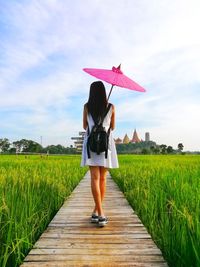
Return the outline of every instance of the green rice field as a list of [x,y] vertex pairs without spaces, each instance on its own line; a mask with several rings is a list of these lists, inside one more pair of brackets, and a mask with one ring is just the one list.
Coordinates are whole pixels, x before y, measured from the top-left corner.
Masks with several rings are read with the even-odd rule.
[[[200,156],[178,155],[119,155],[120,169],[111,169],[111,175],[124,193],[130,204],[138,215],[156,243],[161,250],[170,267],[200,267],[200,261]],[[18,156],[8,156],[0,155],[0,267],[18,266],[22,261],[32,246],[47,226],[64,201],[71,193],[82,178],[87,170],[87,168],[80,168],[80,155],[66,156],[26,156],[22,155]]]
[[147,155],[143,156],[129,155],[119,155],[120,168],[111,170],[111,174],[116,182],[124,193],[129,202],[152,236],[155,242],[162,251],[165,258],[171,267],[200,267],[200,156],[178,155],[174,156],[160,155]]
[[20,155],[6,156],[2,155],[0,158],[0,267],[12,267],[19,266],[24,257],[47,226],[64,201],[67,196],[69,196],[86,172],[86,168],[80,168],[80,156],[37,156],[25,156]]

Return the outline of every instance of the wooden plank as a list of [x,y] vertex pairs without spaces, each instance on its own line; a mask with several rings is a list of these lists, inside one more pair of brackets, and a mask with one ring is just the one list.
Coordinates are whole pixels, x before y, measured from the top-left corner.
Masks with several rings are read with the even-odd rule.
[[[77,214],[73,212],[69,212],[66,214],[68,214],[66,218],[66,215],[63,213],[57,214],[57,217],[54,221],[66,222],[67,220],[69,223],[69,218],[75,221],[83,220],[81,221],[87,223],[90,221],[91,212],[84,212],[81,214]],[[117,221],[115,220],[121,221],[121,220],[125,222],[130,222],[135,219],[137,219],[137,215],[128,213],[117,213],[110,212],[108,217],[108,221],[110,222],[114,220]],[[109,212],[107,209],[107,213]]]
[[50,240],[51,243],[55,244],[60,242],[61,243],[69,242],[72,244],[81,243],[86,244],[84,243],[93,244],[107,244],[105,243],[114,244],[127,244],[131,243],[134,244],[143,243],[145,247],[145,245],[150,243],[151,245],[152,243],[152,239],[150,238],[143,239],[141,238],[132,237],[132,238],[121,236],[121,239],[120,236],[112,238],[111,237],[107,238],[104,238],[104,236],[101,237],[99,236],[93,239],[87,236],[87,238],[85,235],[81,236],[80,235],[75,237],[71,237],[69,236],[64,238],[48,237],[42,238],[44,237],[40,237],[40,239],[46,242],[48,241],[46,240]]
[[[103,255],[103,262],[113,262],[111,261],[120,262],[130,261],[135,262],[163,262],[163,260],[162,256],[158,255],[134,255],[136,254],[128,255],[117,255],[114,254],[110,255]],[[77,255],[69,254],[50,254],[52,255],[46,254],[41,254],[33,255],[35,254],[30,254],[26,257],[25,261],[57,261],[57,262],[65,260],[66,261],[70,261],[77,260]],[[80,261],[84,260],[85,261],[94,261],[99,262],[97,261],[102,261],[102,255],[95,254],[91,255],[85,254],[79,254],[78,257]]]
[[[78,209],[84,208],[89,209],[87,208],[92,208],[94,204],[93,202],[84,204],[79,204],[76,202],[71,202],[73,201],[69,202],[68,201],[68,205],[69,203],[72,209],[74,208],[76,209],[80,208]],[[105,209],[112,209],[117,206],[116,205],[116,204],[121,207],[125,207],[124,208],[128,206],[124,204],[123,205],[122,201],[118,201],[117,204],[115,200],[115,203],[107,203],[103,202],[103,206],[107,208]]]
[[94,206],[94,202],[91,191],[90,182],[90,176],[88,172],[62,206],[27,256],[21,266],[26,267],[34,266],[51,267],[72,266],[76,267],[83,266],[101,267],[105,266],[110,267],[122,266],[149,267],[167,267],[167,263],[164,260],[161,252],[157,247],[141,221],[135,213],[116,184],[112,180],[110,175],[107,176],[107,182],[106,195],[103,203],[103,207],[106,215],[109,219],[108,224],[104,227],[100,227],[96,224],[90,222],[90,217]]
[[40,261],[34,262],[25,262],[23,263],[23,267],[30,267],[28,266],[35,267],[84,267],[105,267],[103,266],[110,267],[114,267],[118,266],[123,267],[165,267],[169,266],[165,263],[163,262],[157,262],[149,263],[151,262],[145,263],[139,263],[141,262],[136,263],[125,261],[127,262],[117,262],[113,261],[112,263],[108,262],[106,262],[106,266],[101,260],[100,263],[96,262],[88,261],[79,261],[75,260],[73,261],[65,261],[53,262],[47,261],[49,262],[38,262]]
[[43,254],[47,255],[56,254],[61,255],[59,254],[66,255],[64,254],[71,255],[69,254],[75,255],[84,254],[87,252],[88,255],[130,255],[134,253],[134,255],[161,255],[161,253],[159,249],[155,248],[145,248],[133,249],[135,250],[128,248],[130,249],[115,249],[114,254],[113,253],[113,248],[108,249],[108,247],[106,250],[102,248],[101,249],[93,248],[83,248],[79,249],[73,248],[53,248],[49,249],[45,248],[40,248],[38,249],[32,249],[29,254],[33,255],[32,254],[36,255]]
[[[84,220],[86,219],[82,217],[81,216],[77,222],[77,218],[73,218],[70,220],[65,220],[63,219],[62,221],[55,218],[55,219],[51,221],[49,225],[56,223],[54,224],[72,225],[70,224],[75,225],[79,224],[84,227],[97,227],[97,225],[95,224],[88,224],[89,221],[90,223],[90,219]],[[121,219],[117,218],[113,218],[108,221],[112,223],[112,227],[116,227],[122,225],[122,226],[126,226],[130,224],[136,224],[137,227],[137,224],[141,224],[141,222],[136,218],[132,218],[128,220],[128,219],[126,220],[125,218]],[[109,224],[107,224],[107,227],[109,227]]]
[[[61,227],[67,229],[67,228],[72,229],[92,229],[97,228],[97,225],[95,224],[88,225],[84,225],[80,223],[75,222],[73,223],[63,223],[59,222],[55,223],[51,222],[48,226],[49,227]],[[106,228],[103,229],[108,230],[113,230],[113,226],[118,230],[124,230],[124,231],[128,230],[133,229],[133,226],[138,227],[143,227],[140,223],[136,223],[124,224],[123,223],[119,224],[119,222],[112,222],[112,226],[111,226],[108,224]]]
[[103,242],[107,240],[109,241],[112,240],[112,241],[116,240],[121,241],[123,238],[123,240],[138,239],[146,239],[151,238],[149,234],[147,233],[140,233],[124,234],[115,234],[113,237],[113,234],[102,234],[99,232],[98,231],[95,235],[93,234],[82,234],[58,233],[47,233],[45,232],[41,235],[45,238],[49,238],[56,239],[56,238],[63,239],[76,239],[79,234],[79,239],[82,236],[83,241],[87,240],[91,240],[95,241],[97,239],[102,241],[100,242]]
[[95,249],[95,248],[99,249],[102,248],[106,249],[110,248],[115,249],[122,249],[132,248],[130,249],[144,248],[148,249],[149,248],[155,248],[155,245],[151,239],[145,240],[145,242],[141,243],[141,241],[137,239],[132,242],[128,243],[129,242],[123,243],[113,243],[111,240],[110,243],[106,243],[98,242],[100,243],[94,242],[86,242],[88,243],[82,242],[69,242],[69,240],[61,240],[57,239],[52,242],[52,239],[44,238],[46,239],[41,238],[35,243],[34,248],[91,248]]
[[75,237],[69,235],[61,238],[58,236],[48,236],[44,238],[42,238],[42,236],[40,241],[44,243],[49,241],[49,243],[54,243],[55,245],[60,243],[61,244],[65,244],[63,243],[68,242],[72,244],[84,243],[86,242],[89,244],[101,244],[103,241],[103,244],[139,244],[142,242],[145,247],[146,245],[147,244],[152,244],[151,239],[149,238],[141,238],[141,234],[140,236],[136,235],[134,235],[131,237],[126,237],[122,235],[120,236],[121,235],[116,236],[112,239],[109,237],[103,237],[106,235],[98,236],[91,238],[91,235],[88,236],[84,235],[80,235],[79,237]]
[[[58,215],[65,215],[66,217],[66,213],[69,215],[81,215],[79,214],[83,215],[90,214],[91,212],[90,210],[89,214],[87,209],[86,211],[85,207],[81,212],[81,209],[77,209],[77,210],[75,209],[71,210],[68,208],[69,209],[64,209],[57,214]],[[134,214],[132,211],[126,210],[121,210],[113,211],[113,209],[107,209],[107,211],[111,216],[116,214],[122,216],[130,216]]]
[[103,234],[107,233],[108,234],[116,234],[116,233],[120,234],[124,234],[131,233],[129,234],[136,233],[145,233],[146,235],[146,230],[144,226],[140,225],[136,227],[125,227],[117,228],[113,229],[113,227],[103,227],[101,230],[100,228],[96,226],[90,227],[85,228],[85,227],[63,226],[59,227],[55,226],[48,227],[45,231],[45,233],[47,233],[72,234],[70,233],[76,234],[80,233],[81,234],[93,234],[95,235],[96,233]]

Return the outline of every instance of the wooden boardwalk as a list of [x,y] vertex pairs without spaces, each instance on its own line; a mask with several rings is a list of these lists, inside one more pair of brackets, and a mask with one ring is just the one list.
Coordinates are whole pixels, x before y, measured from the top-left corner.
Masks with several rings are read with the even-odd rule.
[[104,227],[98,227],[98,225],[90,222],[90,218],[94,205],[90,187],[90,176],[88,172],[66,201],[50,223],[48,227],[41,236],[25,259],[21,267],[57,267],[72,266],[77,267],[81,266],[90,267],[102,267],[107,266],[111,267],[120,266],[151,267],[167,267],[168,265],[164,260],[160,251],[152,240],[150,236],[145,228],[124,197],[123,193],[119,189],[110,176],[107,177],[107,190],[103,205],[105,213],[109,219],[108,224]]

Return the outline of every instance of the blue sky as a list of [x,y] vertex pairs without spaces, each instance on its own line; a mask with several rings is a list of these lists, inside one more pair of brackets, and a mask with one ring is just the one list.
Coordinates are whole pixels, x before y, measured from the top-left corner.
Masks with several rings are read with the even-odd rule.
[[[0,0],[0,138],[7,137],[12,141],[24,138],[30,139],[40,142],[40,136],[43,136],[43,145],[58,144],[68,145],[72,144],[71,136],[75,136],[82,128],[82,106],[88,100],[89,85],[96,79],[81,70],[85,67],[104,68],[108,69],[121,63],[123,72],[146,89],[147,93],[140,93],[118,87],[114,88],[110,100],[116,107],[116,128],[114,132],[114,137],[122,137],[127,133],[131,138],[135,127],[140,137],[144,139],[145,132],[150,132],[151,139],[160,144],[164,143],[175,148],[179,142],[183,142],[185,150],[200,150],[200,126],[199,122],[200,108],[200,37],[199,33],[200,17],[200,4],[198,0],[167,1],[143,0],[139,1],[133,0],[116,1],[90,0],[83,1],[45,0],[41,1],[37,0],[6,1]],[[110,85],[105,83],[108,92]]]

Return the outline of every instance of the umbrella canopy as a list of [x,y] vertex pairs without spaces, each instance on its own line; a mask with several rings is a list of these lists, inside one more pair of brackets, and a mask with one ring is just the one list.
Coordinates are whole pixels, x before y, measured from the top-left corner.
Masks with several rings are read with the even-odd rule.
[[145,92],[146,90],[138,84],[129,78],[125,75],[123,73],[121,70],[121,64],[116,68],[117,67],[112,67],[112,70],[103,69],[89,68],[84,68],[83,70],[89,74],[108,83],[112,85],[108,98],[109,99],[111,93],[113,88],[113,86],[117,86],[141,92]]

